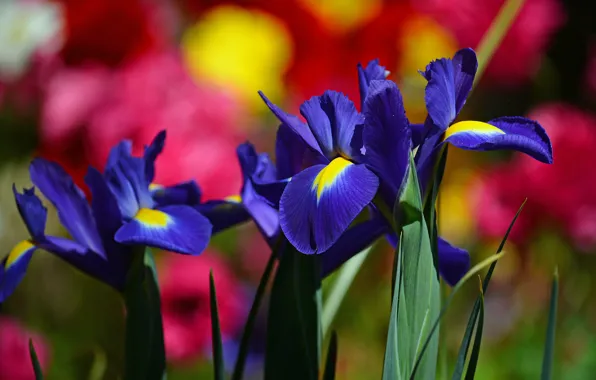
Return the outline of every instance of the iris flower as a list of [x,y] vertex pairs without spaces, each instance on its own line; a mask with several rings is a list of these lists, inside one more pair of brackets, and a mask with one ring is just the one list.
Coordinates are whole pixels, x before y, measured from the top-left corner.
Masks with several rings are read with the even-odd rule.
[[471,90],[478,65],[475,52],[471,49],[462,49],[456,53],[452,59],[444,58],[433,61],[427,67],[423,75],[428,81],[425,92],[425,99],[428,112],[428,116],[423,126],[414,126],[420,146],[416,159],[418,170],[423,173],[423,183],[428,181],[428,175],[438,152],[443,144],[448,143],[463,149],[486,151],[492,150],[511,149],[525,153],[542,162],[550,164],[553,159],[551,142],[545,131],[539,123],[533,120],[517,116],[500,117],[487,122],[475,121],[455,121]]
[[[131,153],[131,141],[124,141],[112,150],[103,175],[94,168],[89,168],[85,180],[93,196],[91,204],[86,199],[83,191],[75,185],[71,177],[57,164],[38,158],[31,163],[30,172],[32,182],[56,208],[60,220],[73,240],[45,235],[47,211],[33,189],[27,189],[21,194],[14,189],[16,203],[22,218],[30,234],[30,238],[19,243],[15,247],[3,261],[0,270],[0,302],[10,295],[22,278],[35,249],[39,248],[49,251],[86,273],[118,289],[123,290],[131,260],[132,249],[136,246],[150,246],[190,255],[200,254],[208,244],[212,227],[207,218],[190,206],[172,204],[161,206],[153,199],[149,186],[154,174],[154,161],[163,148],[166,134],[162,131],[146,149],[143,157],[133,157]],[[163,188],[163,194],[171,194],[187,185]]]

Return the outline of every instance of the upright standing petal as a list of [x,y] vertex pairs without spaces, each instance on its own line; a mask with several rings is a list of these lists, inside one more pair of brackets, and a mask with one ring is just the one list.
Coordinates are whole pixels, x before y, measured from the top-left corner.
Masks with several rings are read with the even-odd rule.
[[157,210],[141,208],[135,216],[118,230],[115,236],[115,240],[120,243],[146,245],[184,254],[199,255],[207,246],[211,235],[212,227],[208,219],[196,210],[189,206],[171,205]]
[[296,133],[286,124],[281,124],[278,129],[275,142],[275,154],[277,175],[279,179],[289,178],[301,171],[305,163],[305,156],[307,149],[306,143],[296,135]]
[[332,157],[338,153],[345,155],[349,158],[353,158],[351,143],[357,125],[362,125],[364,121],[362,115],[357,111],[355,106],[351,100],[341,93],[333,91],[327,91],[321,96],[316,96],[303,103],[300,108],[302,114],[307,121],[308,125],[319,144],[324,154],[328,157]]
[[146,146],[144,152],[144,158],[146,166],[145,168],[147,181],[152,182],[155,176],[155,162],[159,154],[161,154],[163,150],[165,142],[166,136],[166,132],[167,131],[163,130],[158,133],[149,146]]
[[371,81],[376,80],[382,80],[386,78],[388,74],[388,72],[385,67],[379,64],[379,59],[374,59],[369,62],[364,69],[359,62],[358,67],[357,65],[358,73],[359,91],[360,93],[361,109],[363,109],[365,100],[367,96],[369,87]]
[[550,140],[542,126],[538,122],[522,117],[502,117],[488,122],[466,121],[459,122],[451,126],[444,135],[444,141],[463,149],[486,151],[490,150],[511,149],[525,153],[544,163],[552,163],[552,148]]
[[307,254],[322,253],[328,250],[337,240],[357,216],[372,200],[376,194],[379,183],[378,178],[363,165],[356,165],[340,157],[335,159],[328,165],[316,165],[306,169],[292,178],[285,190],[280,201],[280,227],[290,242],[301,252]]
[[44,236],[47,217],[47,210],[43,205],[40,199],[35,194],[34,188],[24,189],[23,194],[18,193],[14,184],[13,185],[13,192],[19,213],[25,224],[31,237],[38,239]]
[[323,156],[325,156],[318,142],[310,128],[296,116],[288,114],[272,103],[269,100],[263,93],[259,91],[259,94],[268,107],[272,112],[280,121],[281,123],[286,125],[302,138],[309,148]]
[[363,132],[363,138],[365,150],[364,161],[381,179],[381,191],[391,207],[398,194],[406,175],[411,147],[411,133],[408,121],[406,117],[401,95],[395,83],[387,80],[381,81],[372,81],[369,89],[369,93],[365,103],[363,112],[365,116],[366,123]]
[[456,96],[454,80],[454,69],[451,59],[443,58],[431,62],[427,67],[424,75],[428,82],[425,91],[425,101],[428,113],[434,124],[442,130],[445,130],[457,116],[456,105]]
[[454,56],[452,61],[454,72],[455,96],[455,109],[456,115],[458,114],[464,105],[473,85],[478,65],[478,63],[475,52],[471,48],[466,48],[458,51]]
[[50,201],[56,208],[61,222],[75,240],[86,246],[92,251],[105,258],[106,254],[89,205],[82,190],[76,186],[69,175],[58,165],[40,158],[33,160],[30,166],[30,170],[31,180]]

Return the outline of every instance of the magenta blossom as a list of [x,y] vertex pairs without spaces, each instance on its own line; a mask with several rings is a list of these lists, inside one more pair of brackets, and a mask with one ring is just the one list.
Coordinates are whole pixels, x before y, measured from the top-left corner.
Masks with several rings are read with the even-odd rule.
[[216,287],[221,330],[223,339],[227,340],[235,338],[242,329],[248,306],[246,295],[243,288],[217,252],[206,250],[200,260],[185,256],[177,255],[170,255],[166,258],[160,271],[160,285],[166,354],[169,361],[181,363],[188,362],[199,357],[210,351],[211,339],[211,326],[209,292],[209,270],[213,271]]
[[13,319],[5,317],[0,317],[0,380],[34,380],[35,376],[30,357],[29,350],[29,340],[32,340],[42,369],[47,370],[50,356],[48,347],[45,341],[42,337],[28,331],[17,321]]
[[88,165],[100,165],[105,161],[112,146],[123,139],[131,139],[138,153],[142,150],[141,142],[147,141],[161,130],[167,130],[169,147],[161,157],[158,164],[156,183],[168,185],[193,178],[199,182],[206,198],[222,198],[233,194],[240,186],[240,174],[236,163],[228,158],[234,154],[236,146],[242,139],[238,128],[242,128],[244,111],[235,99],[221,90],[202,85],[197,85],[190,76],[176,52],[166,52],[145,56],[121,68],[114,70],[98,66],[61,70],[49,81],[42,113],[41,132],[42,154],[59,162],[69,168],[71,172],[84,171]]

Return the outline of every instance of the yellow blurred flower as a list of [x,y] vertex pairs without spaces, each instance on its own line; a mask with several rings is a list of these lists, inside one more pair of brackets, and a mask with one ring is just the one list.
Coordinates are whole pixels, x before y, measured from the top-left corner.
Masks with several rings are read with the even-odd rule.
[[221,6],[209,12],[193,26],[186,30],[182,39],[182,48],[185,60],[191,72],[197,79],[208,80],[218,85],[235,90],[250,106],[256,106],[262,103],[256,91],[261,90],[272,99],[279,99],[283,94],[282,77],[290,61],[292,53],[292,43],[290,35],[283,24],[273,16],[259,11],[232,6]]
[[419,74],[417,70],[424,70],[427,64],[438,57],[451,57],[457,48],[457,42],[450,32],[442,27],[430,17],[422,15],[416,15],[406,21],[398,42],[398,48],[401,52],[401,58],[397,68],[401,83],[400,88],[403,94],[408,117],[410,121],[419,123],[423,122],[426,115],[426,110],[424,100],[424,89],[427,81]]
[[378,14],[381,9],[382,4],[382,0],[300,0],[311,9],[311,11],[327,22],[330,26],[338,30],[345,31],[360,25],[371,19]]
[[[475,171],[465,168],[461,168],[445,176],[441,186],[441,190],[437,204],[438,210],[438,225],[442,236],[452,243],[459,245],[465,245],[474,232],[475,225],[474,223],[468,189],[474,178]],[[453,150],[451,150],[449,156],[453,156]],[[450,159],[449,162],[454,162]]]

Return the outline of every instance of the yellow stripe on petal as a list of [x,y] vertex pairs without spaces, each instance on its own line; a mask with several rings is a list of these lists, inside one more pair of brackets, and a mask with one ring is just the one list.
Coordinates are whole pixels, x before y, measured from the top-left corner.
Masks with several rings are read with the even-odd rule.
[[462,121],[454,124],[449,127],[446,131],[443,140],[444,140],[456,134],[462,133],[483,134],[491,135],[498,134],[505,134],[505,132],[498,128],[490,124],[484,122],[474,121]]
[[141,208],[134,217],[135,220],[139,222],[148,227],[166,227],[170,221],[170,217],[165,213],[161,211],[145,208]]
[[352,165],[351,162],[342,157],[338,157],[332,161],[316,176],[312,186],[312,190],[317,189],[317,200],[319,200],[324,190],[332,186],[335,181],[348,166]]
[[25,240],[18,243],[11,251],[7,257],[5,267],[8,268],[24,255],[26,252],[35,247],[32,241],[28,240]]
[[241,203],[242,201],[242,199],[240,195],[233,195],[225,198],[224,200],[233,203]]

